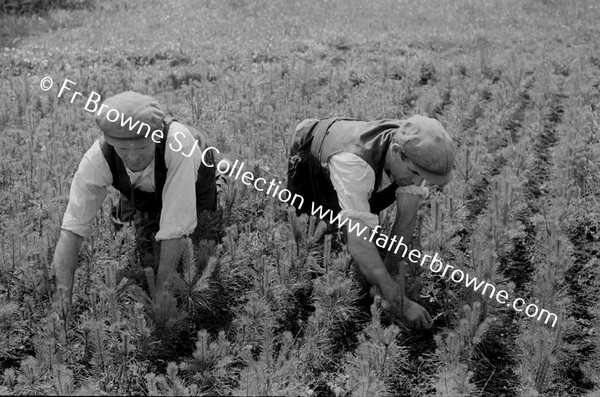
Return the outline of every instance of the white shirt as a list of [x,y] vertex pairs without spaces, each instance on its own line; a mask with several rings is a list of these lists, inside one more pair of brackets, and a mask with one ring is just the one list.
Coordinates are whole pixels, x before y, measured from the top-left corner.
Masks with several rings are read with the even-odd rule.
[[[357,219],[361,221],[371,228],[375,228],[379,224],[379,220],[378,216],[370,212],[370,206],[368,201],[374,189],[375,181],[375,174],[372,168],[362,159],[354,153],[343,152],[334,155],[329,158],[328,162],[330,178],[337,193],[338,200],[341,208],[340,217],[344,218]],[[424,187],[424,180],[421,186],[412,185],[408,186],[401,186],[396,189],[396,194],[403,193],[420,195],[425,198],[428,194],[428,189]],[[384,171],[379,190],[383,190],[392,183]]]
[[[185,126],[173,121],[166,138],[165,159],[167,174],[162,196],[163,205],[156,240],[164,240],[177,238],[191,234],[197,225],[195,184],[202,157],[202,151],[197,146],[189,158],[182,154],[189,155],[195,142],[195,138]],[[84,155],[71,184],[69,202],[63,218],[62,229],[68,230],[84,238],[89,236],[92,223],[106,196],[108,187],[113,185],[112,174],[99,145],[99,139],[92,146]],[[133,188],[154,193],[154,159],[144,170],[137,172],[127,170]],[[184,132],[175,139],[175,134],[179,131]],[[183,146],[178,152],[170,148],[181,148],[179,142]]]

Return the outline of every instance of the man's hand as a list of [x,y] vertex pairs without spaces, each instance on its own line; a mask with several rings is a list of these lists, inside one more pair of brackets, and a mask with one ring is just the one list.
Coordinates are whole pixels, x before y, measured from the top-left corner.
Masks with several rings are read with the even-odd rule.
[[417,303],[405,297],[404,300],[404,306],[403,310],[402,317],[412,328],[419,330],[425,329],[429,329],[432,323],[432,319],[426,309]]
[[[373,286],[377,288],[381,296],[381,305],[383,309],[389,311],[397,318],[406,322],[411,328],[419,330],[429,328],[432,320],[428,312],[421,306],[415,302],[410,300],[405,296],[404,289],[404,283],[398,283],[388,272],[379,256],[375,245],[364,239],[354,233],[348,233],[348,250],[357,263],[361,272]],[[353,219],[353,222],[358,223],[362,226],[364,225],[361,221]]]
[[403,302],[403,310],[399,311],[399,305],[393,305],[388,301],[384,299],[381,299],[381,308],[389,312],[395,317],[406,323],[411,328],[417,330],[429,329],[432,323],[432,319],[427,310],[417,303],[408,299],[407,297],[404,297]]

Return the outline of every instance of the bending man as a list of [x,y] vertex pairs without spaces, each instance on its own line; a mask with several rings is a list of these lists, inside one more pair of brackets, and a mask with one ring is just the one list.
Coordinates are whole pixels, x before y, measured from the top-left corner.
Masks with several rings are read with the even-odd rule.
[[207,228],[206,221],[215,214],[217,199],[213,153],[206,149],[206,137],[194,129],[167,118],[160,106],[152,97],[129,91],[108,98],[95,114],[96,122],[103,134],[83,156],[71,185],[69,201],[64,217],[52,264],[57,290],[64,303],[70,303],[78,258],[83,239],[89,236],[91,225],[107,194],[107,187],[112,186],[120,192],[120,203],[112,209],[115,223],[132,221],[136,229],[136,248],[143,267],[158,265],[156,280],[157,291],[166,291],[181,257],[187,235],[196,242],[200,239],[218,239],[219,228]]
[[[362,121],[338,118],[304,120],[296,128],[293,139],[288,167],[288,190],[303,196],[307,203],[313,202],[349,221],[344,226],[354,225],[354,232],[347,232],[348,251],[369,283],[377,287],[382,296],[382,307],[403,320],[416,329],[429,328],[431,321],[429,313],[422,306],[405,296],[403,263],[400,259],[408,250],[402,249],[395,253],[388,250],[384,264],[371,237],[380,229],[378,213],[395,202],[397,211],[392,233],[398,241],[408,245],[411,239],[421,198],[429,194],[424,182],[440,185],[450,182],[455,150],[451,137],[437,120],[419,115],[415,115],[403,120],[390,120]],[[307,212],[309,208],[299,208],[298,212]],[[355,232],[369,229],[368,234]],[[400,282],[395,281],[399,274]]]

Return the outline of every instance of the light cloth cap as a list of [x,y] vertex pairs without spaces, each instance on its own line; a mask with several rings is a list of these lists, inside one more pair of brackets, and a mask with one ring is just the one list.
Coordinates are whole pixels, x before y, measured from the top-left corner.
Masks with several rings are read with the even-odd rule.
[[419,115],[414,115],[404,120],[403,120],[397,132],[396,137],[405,155],[412,161],[415,166],[416,170],[427,182],[438,185],[443,185],[449,182],[452,178],[451,172],[454,164],[455,154],[455,146],[450,136],[439,121],[435,119]]
[[[163,111],[157,101],[152,97],[131,91],[127,91],[108,98],[104,102],[107,108],[101,108],[101,113],[96,115],[95,121],[99,127],[103,132],[105,140],[111,145],[116,146],[132,148],[139,148],[148,145],[148,140],[144,139],[149,134],[156,130],[162,130],[162,124],[165,116]],[[118,110],[118,119],[114,120],[116,116],[112,109]]]

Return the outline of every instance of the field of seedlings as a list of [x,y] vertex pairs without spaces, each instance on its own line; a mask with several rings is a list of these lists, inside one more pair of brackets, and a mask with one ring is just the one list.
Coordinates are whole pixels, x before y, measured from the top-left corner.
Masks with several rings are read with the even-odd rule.
[[[0,394],[126,395],[461,396],[600,396],[600,4],[595,0],[82,0],[61,2],[47,11],[18,10],[17,1],[3,1],[0,29]],[[225,157],[242,161],[255,176],[286,182],[287,148],[294,126],[304,119],[343,116],[361,119],[404,118],[416,112],[439,119],[453,137],[458,147],[453,181],[442,188],[430,187],[432,193],[421,205],[414,243],[423,253],[438,252],[444,262],[559,316],[554,328],[424,268],[411,271],[423,281],[418,300],[435,319],[431,330],[416,332],[395,324],[376,302],[367,309],[346,248],[336,234],[325,234],[326,223],[296,213],[278,200],[232,179],[220,195],[226,234],[220,244],[195,247],[189,242],[174,299],[158,304],[154,298],[154,273],[142,268],[134,249],[134,229],[128,225],[117,231],[110,221],[110,207],[118,194],[110,193],[81,251],[70,316],[52,310],[50,266],[74,174],[82,155],[101,134],[85,104],[92,90],[105,98],[127,89],[153,95],[173,117],[204,132]],[[72,91],[57,97],[65,78],[84,96],[72,100]],[[383,229],[389,232],[395,209],[382,214]],[[45,76],[55,82],[47,92],[39,86]]]

